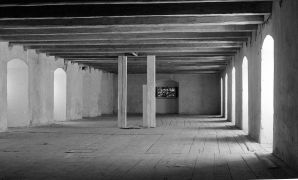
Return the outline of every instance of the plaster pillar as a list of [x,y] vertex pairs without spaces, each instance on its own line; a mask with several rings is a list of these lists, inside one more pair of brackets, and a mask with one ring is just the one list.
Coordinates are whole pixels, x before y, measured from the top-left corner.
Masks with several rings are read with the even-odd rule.
[[0,59],[0,132],[6,131],[7,129],[7,64],[5,60]]
[[151,124],[149,120],[148,122],[147,113],[147,85],[143,85],[143,127],[146,128],[150,128]]
[[125,56],[119,56],[118,59],[118,127],[121,128],[126,128],[127,126],[127,57]]
[[156,100],[155,96],[156,82],[156,62],[155,64],[156,58],[157,57],[149,55],[151,56],[147,56],[147,120],[150,121],[150,127],[156,127]]

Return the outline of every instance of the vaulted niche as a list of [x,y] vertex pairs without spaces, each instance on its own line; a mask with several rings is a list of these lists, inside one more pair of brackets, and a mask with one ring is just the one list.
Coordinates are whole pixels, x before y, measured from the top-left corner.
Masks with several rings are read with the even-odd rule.
[[14,59],[10,61],[9,61],[7,65],[7,89],[8,119],[8,127],[22,127],[27,126],[30,124],[29,115],[29,105],[28,80],[28,68],[27,64],[23,61],[18,59]]
[[58,121],[62,121],[66,120],[66,82],[66,75],[65,71],[61,68],[59,68],[55,70],[54,75],[54,120]]
[[269,35],[265,38],[262,48],[261,74],[261,134],[260,139],[261,143],[270,145],[272,148],[273,138],[273,122],[274,108],[273,104],[274,100],[274,42],[273,38]]
[[179,113],[179,83],[175,81],[171,80],[158,80],[156,83],[156,112],[159,114],[175,114]]
[[248,62],[246,57],[243,58],[242,67],[242,129],[246,132],[248,133],[248,127],[249,129],[248,122]]

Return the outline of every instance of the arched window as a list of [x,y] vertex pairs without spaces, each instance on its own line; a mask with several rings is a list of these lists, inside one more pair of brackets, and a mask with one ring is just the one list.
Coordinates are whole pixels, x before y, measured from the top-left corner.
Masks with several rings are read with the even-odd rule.
[[7,65],[7,102],[8,107],[7,112],[8,118],[8,127],[21,127],[28,126],[30,123],[29,114],[29,110],[28,105],[29,107],[28,78],[28,68],[27,64],[23,61],[18,59],[14,59],[14,60],[9,61]]
[[246,57],[243,58],[242,67],[242,129],[246,132],[248,132],[248,62]]
[[59,68],[55,70],[54,75],[54,120],[58,121],[62,121],[66,120],[66,75],[65,71],[61,68]]
[[265,38],[262,48],[261,74],[261,137],[260,139],[261,143],[270,144],[272,148],[273,138],[273,119],[274,109],[273,105],[274,99],[274,42],[273,38],[269,35]]
[[236,118],[236,79],[235,74],[236,76],[235,67],[233,67],[232,72],[232,123],[235,124]]

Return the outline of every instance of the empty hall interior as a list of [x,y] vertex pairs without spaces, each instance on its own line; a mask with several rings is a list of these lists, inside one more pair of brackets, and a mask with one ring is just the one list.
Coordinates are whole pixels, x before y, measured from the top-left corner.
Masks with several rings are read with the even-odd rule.
[[298,13],[298,0],[96,0],[0,0],[0,180],[63,179],[135,180],[144,179],[179,180],[212,179],[236,180],[257,179],[281,179],[298,178]]

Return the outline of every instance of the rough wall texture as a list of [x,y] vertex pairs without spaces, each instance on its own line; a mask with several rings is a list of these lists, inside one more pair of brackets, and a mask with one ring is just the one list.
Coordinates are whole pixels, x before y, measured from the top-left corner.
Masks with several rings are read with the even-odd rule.
[[[220,76],[216,74],[171,74],[157,74],[156,80],[165,79],[177,81],[179,84],[179,114],[186,114],[219,115],[220,113]],[[142,85],[146,83],[146,74],[128,74],[128,113],[142,113]],[[113,103],[117,103],[116,99]]]
[[67,120],[76,119],[81,119],[83,116],[83,75],[84,73],[77,64],[71,64],[70,61],[67,65],[67,71],[66,69],[67,77],[67,101],[66,116]]
[[[298,68],[298,30],[298,21],[296,20],[298,17],[298,1],[294,0],[284,0],[282,1],[274,1],[272,15],[267,22],[259,26],[258,31],[254,33],[248,44],[243,44],[243,47],[237,54],[226,71],[230,77],[232,65],[235,65],[236,71],[236,98],[237,96],[236,105],[236,125],[241,128],[242,124],[242,62],[245,55],[248,60],[248,84],[249,88],[248,92],[249,100],[249,135],[260,142],[261,112],[261,51],[264,40],[267,35],[271,35],[274,40],[274,130],[273,153],[282,159],[294,168],[298,169],[298,118],[298,102],[297,98],[298,84],[298,78],[297,74]],[[231,111],[231,93],[229,90],[229,114]],[[229,89],[231,86],[231,79],[229,76]]]
[[274,121],[274,153],[280,157],[293,167],[298,168],[298,110],[298,78],[297,74],[298,70],[298,20],[297,22],[298,14],[298,0],[285,0],[280,3],[274,3],[273,17],[275,48],[275,69],[274,94],[275,98],[274,107],[275,112]]
[[84,72],[83,79],[83,116],[86,117],[93,117],[101,115],[100,104],[99,105],[100,99],[101,84],[102,78],[102,71],[92,69],[88,69]]
[[114,93],[114,86],[113,82],[114,78],[114,74],[105,72],[105,73],[102,74],[102,82],[101,80],[102,85],[101,86],[100,105],[102,112],[102,114],[113,114],[114,109],[113,111]]
[[83,112],[83,116],[86,117],[91,117],[98,116],[104,114],[113,114],[114,108],[113,110],[114,100],[114,87],[113,80],[114,82],[114,77],[112,73],[108,73],[100,70],[89,69],[84,72],[83,89],[83,106],[84,104]]

